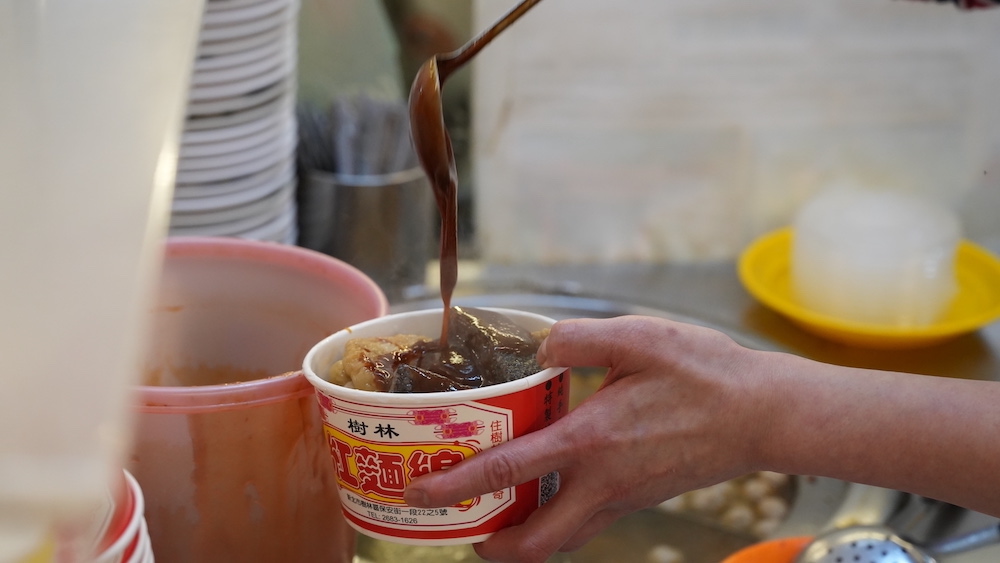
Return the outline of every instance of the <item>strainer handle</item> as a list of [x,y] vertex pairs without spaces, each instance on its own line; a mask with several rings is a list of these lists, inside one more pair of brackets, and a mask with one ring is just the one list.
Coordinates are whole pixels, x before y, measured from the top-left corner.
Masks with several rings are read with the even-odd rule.
[[929,551],[936,555],[943,555],[959,553],[1000,542],[1000,523],[982,529],[958,536],[942,540],[928,547]]

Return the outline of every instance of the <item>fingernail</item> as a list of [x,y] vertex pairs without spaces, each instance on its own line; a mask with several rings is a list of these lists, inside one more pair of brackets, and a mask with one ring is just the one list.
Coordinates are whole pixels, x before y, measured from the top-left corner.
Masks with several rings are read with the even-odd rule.
[[429,508],[430,504],[429,499],[425,491],[418,489],[409,489],[409,488],[404,491],[404,501],[410,506],[418,508]]
[[536,360],[539,366],[546,367],[547,355],[546,350],[546,346],[547,340],[543,340],[539,346],[536,355]]

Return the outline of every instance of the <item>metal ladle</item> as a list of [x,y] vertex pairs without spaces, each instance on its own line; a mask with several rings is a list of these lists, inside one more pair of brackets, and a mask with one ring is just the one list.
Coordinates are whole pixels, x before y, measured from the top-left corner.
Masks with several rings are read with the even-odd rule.
[[[443,115],[441,90],[446,79],[470,60],[500,33],[512,24],[541,0],[524,0],[517,5],[490,27],[458,49],[449,53],[438,54],[426,61],[418,71],[412,84],[409,96],[410,115],[415,149],[435,189],[457,179],[455,162],[450,139],[445,126]],[[441,155],[448,155],[446,161]]]
[[1000,542],[1000,525],[994,525],[962,535],[944,540],[924,547],[904,539],[891,529],[881,526],[857,526],[838,529],[819,536],[800,553],[794,563],[936,563],[939,556],[960,553],[995,543]]

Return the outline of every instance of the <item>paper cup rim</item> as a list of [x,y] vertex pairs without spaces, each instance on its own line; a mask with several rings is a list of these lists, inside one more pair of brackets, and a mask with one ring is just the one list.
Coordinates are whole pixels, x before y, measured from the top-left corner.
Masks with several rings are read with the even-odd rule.
[[124,471],[125,479],[133,502],[131,506],[132,512],[126,526],[115,540],[96,557],[96,563],[106,563],[120,560],[124,555],[126,551],[138,537],[144,517],[145,505],[143,494],[137,481],[131,473]]
[[151,542],[149,535],[147,522],[144,518],[140,523],[140,527],[137,539],[138,540],[133,551],[125,563],[142,563],[147,560]]
[[[302,372],[316,390],[344,399],[372,405],[421,406],[443,405],[494,397],[515,393],[535,386],[564,372],[566,367],[550,367],[522,378],[503,383],[465,390],[419,393],[395,393],[354,389],[335,384],[319,376],[313,368],[317,356],[339,340],[347,340],[350,335],[366,331],[373,326],[397,320],[443,314],[443,308],[437,308],[391,314],[362,322],[339,331],[325,338],[311,348],[304,358]],[[542,315],[525,311],[503,308],[481,307],[480,309],[515,317],[531,319],[547,327],[555,323],[555,319]],[[516,323],[518,318],[510,318]]]

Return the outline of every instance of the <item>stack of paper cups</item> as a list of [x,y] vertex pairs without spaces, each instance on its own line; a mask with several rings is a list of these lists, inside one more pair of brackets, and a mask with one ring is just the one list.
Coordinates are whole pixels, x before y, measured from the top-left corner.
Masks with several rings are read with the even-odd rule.
[[138,484],[131,474],[125,471],[125,489],[122,502],[118,503],[101,541],[98,545],[98,553],[94,563],[153,563],[154,557],[144,515],[145,504],[142,492]]
[[95,506],[90,516],[82,517],[62,522],[54,528],[39,548],[29,555],[16,561],[20,563],[44,563],[85,561],[95,563],[152,563],[154,559],[144,513],[145,507],[144,496],[136,480],[128,471],[123,471],[122,476],[108,487],[106,496],[100,504]]

